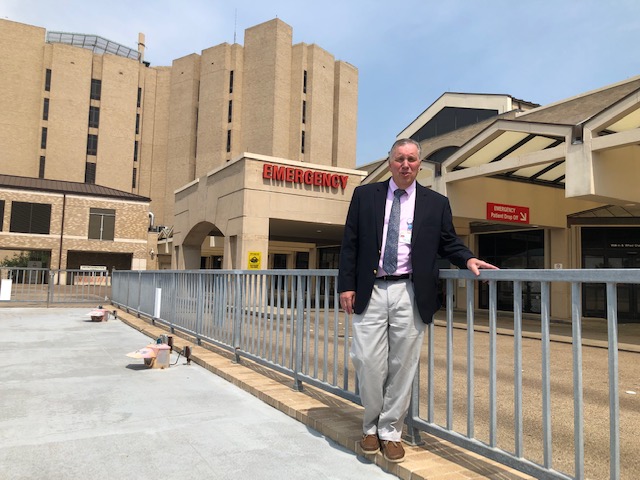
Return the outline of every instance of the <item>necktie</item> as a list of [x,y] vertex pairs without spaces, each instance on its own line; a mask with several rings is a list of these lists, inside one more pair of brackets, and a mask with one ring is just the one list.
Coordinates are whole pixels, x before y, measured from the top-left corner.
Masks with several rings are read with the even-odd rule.
[[383,268],[387,274],[393,274],[397,268],[398,246],[400,219],[400,197],[407,192],[401,189],[396,189],[394,192],[394,197],[390,213],[383,261]]

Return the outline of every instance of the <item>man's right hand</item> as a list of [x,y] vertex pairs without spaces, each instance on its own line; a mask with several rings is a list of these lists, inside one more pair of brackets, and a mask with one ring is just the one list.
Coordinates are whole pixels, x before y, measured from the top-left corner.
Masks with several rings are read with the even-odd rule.
[[355,297],[356,291],[346,291],[341,293],[340,294],[340,305],[343,310],[348,314],[353,314],[353,306],[355,301]]

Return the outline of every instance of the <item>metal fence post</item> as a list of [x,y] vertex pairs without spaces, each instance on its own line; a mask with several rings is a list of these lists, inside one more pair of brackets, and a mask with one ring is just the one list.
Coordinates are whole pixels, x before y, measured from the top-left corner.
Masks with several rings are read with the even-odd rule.
[[[136,316],[140,319],[141,299],[141,292],[142,286],[141,281],[142,283],[141,276],[141,272],[138,272],[138,295],[136,312]],[[155,322],[151,322],[154,323],[155,325]]]
[[234,356],[233,363],[240,363],[240,353],[239,355],[241,340],[241,313],[242,315],[241,307],[242,303],[241,286],[241,277],[239,273],[234,273],[235,282],[234,283],[235,286],[233,312],[233,335],[232,344],[234,348]]
[[607,300],[607,321],[608,343],[608,361],[609,403],[610,425],[609,431],[610,445],[610,479],[620,479],[620,430],[619,409],[618,354],[618,336],[617,313],[617,284],[612,282],[607,282],[606,286]]
[[201,340],[203,332],[204,299],[203,275],[200,271],[198,274],[197,286],[196,303],[196,337],[198,345],[201,345]]
[[302,382],[298,376],[302,369],[303,343],[304,328],[303,295],[304,288],[302,275],[298,274],[296,278],[297,281],[296,304],[297,313],[295,331],[295,344],[296,346],[294,368],[294,380],[293,389],[296,391],[302,391],[303,389]]
[[47,291],[47,308],[49,308],[50,302],[54,301],[53,300],[53,290],[54,278],[55,274],[53,270],[52,269],[49,273],[49,279]]
[[404,437],[404,441],[409,444],[415,446],[422,445],[425,443],[421,437],[420,430],[416,424],[415,419],[419,419],[420,381],[419,383],[420,373],[420,367],[419,363],[413,381],[408,414],[405,416],[405,423],[407,427],[406,433]]

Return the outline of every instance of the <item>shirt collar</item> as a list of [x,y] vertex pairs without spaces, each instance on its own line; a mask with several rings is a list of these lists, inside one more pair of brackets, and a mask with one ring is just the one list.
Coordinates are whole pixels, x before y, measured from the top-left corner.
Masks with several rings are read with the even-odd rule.
[[[414,195],[413,194],[416,188],[416,181],[414,180],[411,185],[407,188],[404,190],[406,191],[408,196]],[[394,178],[391,178],[389,184],[389,189],[391,193],[395,192],[395,190],[399,188],[395,183],[393,179]]]

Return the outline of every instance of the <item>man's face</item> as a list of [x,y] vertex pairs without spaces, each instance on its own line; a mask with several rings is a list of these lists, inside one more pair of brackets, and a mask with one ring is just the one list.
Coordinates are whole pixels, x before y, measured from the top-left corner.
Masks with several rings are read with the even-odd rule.
[[420,163],[417,146],[410,144],[405,144],[395,148],[391,153],[389,161],[389,167],[394,181],[399,188],[404,189],[408,188],[416,178],[419,171]]

